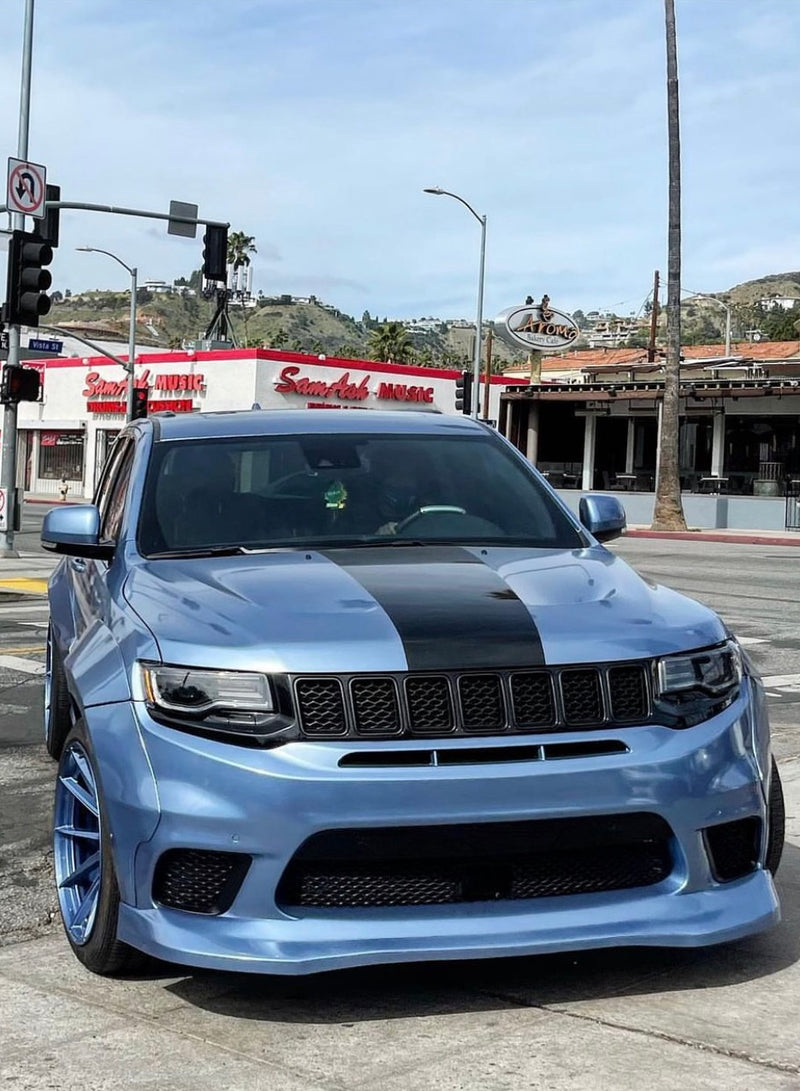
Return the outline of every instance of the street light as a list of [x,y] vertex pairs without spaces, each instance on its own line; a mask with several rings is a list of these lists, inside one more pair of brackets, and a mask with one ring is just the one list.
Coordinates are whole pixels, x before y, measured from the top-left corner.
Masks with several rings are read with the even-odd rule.
[[446,191],[439,187],[425,187],[424,192],[429,194],[449,196],[463,204],[481,225],[481,244],[479,274],[475,346],[473,368],[473,394],[472,417],[477,419],[480,405],[480,385],[482,334],[482,319],[485,263],[486,229],[487,215],[479,215],[465,199],[454,193]]
[[128,348],[128,364],[126,368],[129,378],[127,386],[126,419],[130,421],[133,415],[134,389],[135,347],[137,280],[137,268],[129,266],[116,255],[104,249],[88,246],[82,246],[75,249],[82,252],[94,252],[104,254],[114,259],[131,275],[131,293]]
[[725,303],[714,296],[696,292],[689,292],[693,296],[703,298],[716,303],[725,309],[726,313],[725,342],[725,357],[731,356],[731,309],[730,305]]

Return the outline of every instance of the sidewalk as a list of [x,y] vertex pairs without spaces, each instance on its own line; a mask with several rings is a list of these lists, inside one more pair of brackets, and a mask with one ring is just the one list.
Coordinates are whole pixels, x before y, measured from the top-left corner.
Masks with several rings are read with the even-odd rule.
[[691,541],[767,545],[800,546],[800,531],[758,530],[749,529],[743,530],[728,528],[721,529],[701,528],[675,532],[669,531],[654,531],[646,526],[628,526],[625,537]]

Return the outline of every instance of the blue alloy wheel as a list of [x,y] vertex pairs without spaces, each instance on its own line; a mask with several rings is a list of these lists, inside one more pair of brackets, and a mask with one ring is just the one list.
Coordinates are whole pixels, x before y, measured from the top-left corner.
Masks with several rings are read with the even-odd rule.
[[54,824],[54,858],[58,897],[65,928],[72,943],[80,947],[90,938],[94,926],[100,895],[103,860],[99,800],[95,778],[87,755],[80,743],[74,739],[64,753],[59,771],[56,790]]
[[60,760],[56,787],[54,811],[54,865],[59,905],[67,937],[77,958],[93,973],[111,975],[137,969],[144,961],[144,955],[117,939],[117,930],[120,899],[98,777],[85,724],[80,719],[66,740]]

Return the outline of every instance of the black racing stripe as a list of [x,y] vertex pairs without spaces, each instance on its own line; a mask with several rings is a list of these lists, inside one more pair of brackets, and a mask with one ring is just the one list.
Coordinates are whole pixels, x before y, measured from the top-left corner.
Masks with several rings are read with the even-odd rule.
[[374,598],[390,618],[403,643],[410,670],[496,669],[541,666],[545,662],[541,640],[532,616],[511,588],[490,568],[466,550],[455,546],[391,546],[373,548],[326,550],[323,555],[349,573]]

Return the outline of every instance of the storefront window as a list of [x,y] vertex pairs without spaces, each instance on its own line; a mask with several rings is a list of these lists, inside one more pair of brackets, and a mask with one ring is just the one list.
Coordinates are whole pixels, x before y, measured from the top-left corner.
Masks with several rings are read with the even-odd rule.
[[60,480],[65,478],[69,481],[82,481],[84,469],[84,432],[42,431],[40,435],[40,444],[38,477],[44,480]]

